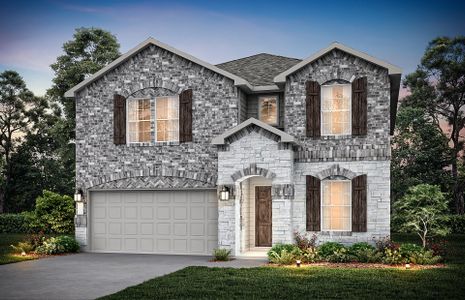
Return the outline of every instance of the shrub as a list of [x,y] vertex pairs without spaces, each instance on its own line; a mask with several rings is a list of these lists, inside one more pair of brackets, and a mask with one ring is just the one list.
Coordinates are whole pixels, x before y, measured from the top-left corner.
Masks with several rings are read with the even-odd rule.
[[399,251],[400,253],[403,257],[408,259],[412,253],[424,251],[424,248],[416,244],[410,243],[405,243],[400,246]]
[[293,264],[296,260],[297,259],[295,254],[285,249],[284,249],[279,253],[275,251],[271,250],[268,253],[268,257],[270,262],[281,265],[288,265]]
[[35,246],[28,241],[24,241],[26,242],[18,242],[16,246],[14,245],[10,245],[13,249],[15,253],[21,254],[23,252],[27,253],[32,252],[35,248]]
[[25,233],[29,232],[29,228],[25,214],[0,214],[0,233]]
[[363,263],[376,263],[381,262],[383,256],[383,252],[378,252],[376,249],[372,248],[373,249],[367,248],[361,248],[352,253],[354,255],[356,260]]
[[352,256],[347,248],[343,247],[342,248],[338,248],[334,250],[332,254],[326,256],[326,260],[330,262],[337,263],[342,263],[349,262],[353,260],[353,256]]
[[294,234],[297,247],[302,250],[305,250],[309,248],[314,248],[316,247],[317,235],[315,234],[313,234],[311,238],[308,238],[306,234],[302,234],[296,231]]
[[70,233],[74,232],[74,201],[70,196],[64,195],[63,196],[49,191],[44,190],[43,195],[38,197],[36,200],[36,204],[34,212],[28,216],[30,222],[35,230],[40,230],[53,233]]
[[317,249],[318,248],[312,247],[311,247],[304,250],[302,250],[302,253],[300,258],[302,262],[307,263],[312,263],[317,262],[321,260],[321,258]]
[[272,251],[280,255],[283,250],[285,250],[289,253],[294,253],[300,249],[295,245],[293,244],[287,244],[277,243],[279,244],[275,244],[268,252],[268,257]]
[[60,236],[56,237],[51,237],[43,241],[42,245],[38,246],[36,249],[36,253],[41,254],[49,254],[47,255],[65,253],[77,252],[79,249],[79,245],[77,241],[73,238],[69,236]]
[[335,251],[345,247],[342,244],[334,242],[326,242],[318,247],[318,251],[321,257],[325,259],[330,255],[332,255]]
[[369,249],[371,250],[375,250],[375,247],[365,242],[358,242],[360,243],[356,243],[351,246],[350,246],[349,250],[351,254],[355,254],[356,253],[360,250],[365,250]]
[[429,239],[427,243],[427,249],[431,250],[435,256],[438,256],[445,257],[447,253],[447,241],[443,239]]
[[394,242],[389,238],[391,237],[385,237],[377,240],[375,240],[376,249],[380,252],[384,253],[386,249],[394,250],[398,250],[400,246],[400,244]]
[[465,234],[465,215],[450,215],[449,218],[448,223],[450,227],[452,233],[457,234]]
[[405,262],[405,260],[400,253],[399,250],[394,250],[387,248],[386,248],[384,252],[384,254],[382,258],[382,262],[386,264],[401,264]]
[[409,257],[409,262],[416,264],[427,265],[435,264],[441,261],[443,257],[439,256],[435,256],[433,252],[434,251],[422,249],[421,251],[412,252]]
[[230,249],[218,248],[213,250],[213,257],[215,261],[229,261],[230,259],[231,250]]

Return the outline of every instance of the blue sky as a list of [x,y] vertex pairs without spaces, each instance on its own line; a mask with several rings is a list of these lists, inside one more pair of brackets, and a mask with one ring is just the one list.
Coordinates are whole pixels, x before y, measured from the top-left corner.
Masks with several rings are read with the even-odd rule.
[[75,28],[82,27],[98,27],[111,31],[118,39],[121,45],[121,51],[125,52],[150,36],[211,63],[217,63],[262,52],[300,58],[305,58],[335,40],[404,68],[404,75],[414,70],[430,40],[440,35],[452,36],[465,34],[465,1],[290,1],[125,1],[121,0],[85,1],[67,1],[49,0],[23,1],[17,0],[3,3],[0,13],[0,71],[11,69],[18,71],[24,78],[29,88],[38,95],[42,95],[51,84],[53,73],[49,66],[61,52],[62,43],[71,39]]

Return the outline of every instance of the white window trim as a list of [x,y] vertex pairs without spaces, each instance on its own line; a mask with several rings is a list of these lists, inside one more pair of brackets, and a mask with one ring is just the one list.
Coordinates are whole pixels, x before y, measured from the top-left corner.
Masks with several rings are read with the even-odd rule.
[[[336,83],[334,84],[323,84],[322,87],[328,86],[332,87],[333,86],[350,86],[349,101],[349,132],[347,133],[341,134],[323,133],[323,110],[321,107],[320,111],[320,124],[321,132],[322,132],[321,136],[351,136],[352,134],[352,85],[349,83],[340,84],[342,83]],[[322,94],[321,96],[321,102],[323,102],[324,101],[323,96]],[[319,105],[323,106],[322,103]]]
[[[323,180],[321,181],[320,192],[321,198],[320,196],[321,201],[320,208],[320,225],[321,231],[338,232],[352,232],[352,201],[352,187],[351,180],[345,179],[339,179],[333,180],[329,179],[327,180]],[[349,205],[339,205],[337,206],[350,207],[350,211],[349,224],[350,230],[332,230],[324,229],[323,226],[323,221],[324,217],[323,210],[323,206],[327,207],[331,207],[331,205],[323,205],[324,197],[324,184],[322,184],[326,181],[327,182],[348,182],[350,187],[349,192]]]
[[[150,98],[128,98],[126,104],[126,144],[129,145],[147,145],[151,143],[152,138],[150,137],[150,141],[148,142],[130,141],[129,136],[130,138],[129,125],[129,103],[130,101],[149,100],[150,106],[150,124],[152,128],[152,123],[153,119],[151,105],[152,105],[151,100]],[[152,137],[152,129],[151,131],[151,135]]]
[[272,97],[276,99],[276,123],[268,123],[264,122],[265,123],[272,126],[278,126],[280,121],[279,118],[279,108],[280,110],[279,103],[279,96],[277,95],[263,95],[258,97],[258,116],[259,120],[263,122],[262,120],[261,117],[261,100],[264,98],[270,98]]
[[172,143],[179,142],[180,138],[180,129],[178,124],[178,131],[177,138],[176,140],[158,141],[157,136],[157,113],[156,109],[157,105],[157,100],[160,98],[176,98],[178,105],[178,117],[177,119],[179,124],[179,95],[173,95],[169,96],[160,96],[155,98],[154,101],[154,116],[153,120],[154,124],[154,142],[157,143]]

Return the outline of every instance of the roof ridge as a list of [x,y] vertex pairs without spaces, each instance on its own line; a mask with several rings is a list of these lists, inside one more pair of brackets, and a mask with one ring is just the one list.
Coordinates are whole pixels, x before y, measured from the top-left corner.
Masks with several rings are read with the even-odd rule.
[[260,52],[262,53],[259,53],[243,57],[235,59],[217,64],[214,65],[217,66],[222,65],[224,64],[233,62],[249,58],[256,56],[263,55],[269,55],[277,57],[281,57],[283,58],[297,60],[302,61],[302,59],[298,58],[284,56],[282,55],[278,55],[264,52]]

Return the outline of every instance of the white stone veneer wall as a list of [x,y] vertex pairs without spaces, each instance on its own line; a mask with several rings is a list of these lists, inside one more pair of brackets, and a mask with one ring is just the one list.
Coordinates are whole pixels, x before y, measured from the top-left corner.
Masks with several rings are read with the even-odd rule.
[[[306,197],[306,182],[305,175],[313,175],[336,164],[343,168],[350,170],[358,175],[367,174],[367,232],[353,232],[343,233],[315,232],[318,236],[318,242],[334,241],[349,244],[357,242],[373,242],[373,238],[380,238],[390,235],[390,161],[356,161],[352,162],[329,162],[307,163],[296,163],[294,178],[295,197],[293,201],[292,217],[292,227],[300,232],[306,232],[306,226],[305,205]],[[314,232],[307,232],[311,234]]]

